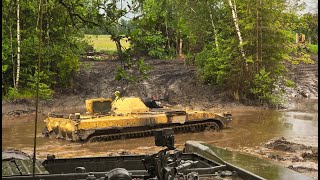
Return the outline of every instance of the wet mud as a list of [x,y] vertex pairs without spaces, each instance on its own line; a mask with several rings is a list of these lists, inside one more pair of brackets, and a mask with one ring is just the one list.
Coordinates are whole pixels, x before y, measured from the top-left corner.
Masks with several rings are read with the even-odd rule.
[[318,179],[318,147],[313,146],[309,146],[289,141],[283,137],[273,139],[261,146],[253,148],[252,147],[244,148],[240,149],[240,151],[266,159],[269,159],[276,163],[283,165],[283,166],[298,172],[312,177]]

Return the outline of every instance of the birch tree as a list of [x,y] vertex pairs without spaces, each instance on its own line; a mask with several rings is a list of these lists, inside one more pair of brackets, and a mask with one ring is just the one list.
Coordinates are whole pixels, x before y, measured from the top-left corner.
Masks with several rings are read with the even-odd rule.
[[17,0],[17,67],[16,76],[16,80],[14,85],[15,89],[18,89],[20,74],[20,40],[21,42],[20,35],[20,4],[19,0]]
[[247,71],[248,69],[248,64],[245,59],[246,59],[245,54],[245,52],[243,46],[243,40],[241,34],[240,27],[239,29],[239,24],[236,12],[231,0],[228,0],[228,3],[231,9],[232,13],[233,21],[234,21],[235,29],[237,33],[239,39],[239,43],[241,54],[243,58],[245,60],[245,64]]
[[217,32],[216,28],[214,24],[213,17],[213,15],[210,3],[209,2],[208,0],[207,3],[209,10],[210,19],[212,27],[214,32],[215,44],[216,48],[219,49],[218,40]]

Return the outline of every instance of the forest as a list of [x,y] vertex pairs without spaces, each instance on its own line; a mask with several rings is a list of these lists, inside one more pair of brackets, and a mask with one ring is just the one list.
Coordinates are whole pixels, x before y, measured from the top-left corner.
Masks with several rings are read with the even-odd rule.
[[[2,99],[35,98],[38,73],[40,77],[39,90],[41,99],[50,99],[54,93],[60,89],[71,88],[74,84],[74,77],[79,72],[82,56],[92,49],[85,39],[85,34],[102,34],[109,35],[116,46],[117,58],[127,65],[116,68],[116,80],[135,82],[148,77],[148,66],[141,57],[160,59],[168,61],[179,58],[184,59],[186,63],[191,64],[197,67],[197,78],[201,83],[219,87],[227,92],[237,101],[251,100],[272,105],[278,104],[281,100],[281,91],[275,87],[278,82],[292,87],[294,83],[286,76],[288,70],[284,64],[314,63],[310,58],[310,54],[318,54],[318,13],[299,13],[305,8],[305,4],[298,0],[289,1],[275,0],[205,0],[198,1],[188,0],[99,0],[95,1],[85,0],[45,0],[15,1],[2,0],[2,8],[2,28]],[[123,47],[122,42],[123,38],[130,42],[130,47]],[[38,70],[38,62],[39,58],[42,64]]]

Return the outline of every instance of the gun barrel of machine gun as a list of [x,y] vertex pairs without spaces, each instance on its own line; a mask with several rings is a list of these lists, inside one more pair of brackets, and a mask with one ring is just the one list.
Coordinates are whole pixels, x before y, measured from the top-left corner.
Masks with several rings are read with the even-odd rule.
[[175,172],[176,174],[181,172],[184,171],[184,170],[189,168],[193,165],[198,163],[198,161],[188,161],[184,163],[179,165],[180,166],[175,167]]

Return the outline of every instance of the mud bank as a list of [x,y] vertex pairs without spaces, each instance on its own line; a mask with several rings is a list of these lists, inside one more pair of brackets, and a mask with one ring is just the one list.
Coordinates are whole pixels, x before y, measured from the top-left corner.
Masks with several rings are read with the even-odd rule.
[[[81,60],[80,72],[76,76],[72,88],[58,90],[54,95],[53,99],[49,101],[40,101],[40,112],[45,113],[53,111],[67,111],[71,108],[85,111],[84,106],[84,100],[88,98],[105,97],[113,97],[113,93],[117,90],[124,96],[138,96],[144,99],[150,98],[155,95],[162,99],[166,105],[202,110],[207,109],[220,109],[247,108],[247,106],[235,101],[228,93],[216,86],[205,85],[198,82],[196,75],[196,67],[191,65],[186,65],[184,61],[179,59],[173,60],[159,60],[151,59],[144,61],[152,67],[149,73],[148,79],[138,83],[126,83],[115,80],[115,69],[122,64],[120,61],[107,59],[99,61],[87,60]],[[286,88],[285,102],[284,107],[291,109],[297,108],[292,106],[294,101],[301,101],[309,99],[318,99],[318,55],[312,55],[312,59],[314,60],[314,64],[300,64],[298,65],[286,64],[290,71],[289,77],[295,82],[295,86],[291,88]],[[18,115],[35,112],[35,100],[11,100],[2,101],[2,116]]]
[[259,147],[253,148],[246,148],[238,149],[234,150],[257,156],[261,158],[268,159],[280,165],[288,168],[316,179],[318,178],[318,147],[313,146],[309,146],[289,141],[283,137],[279,137],[281,138],[276,138],[271,140],[263,145]]

